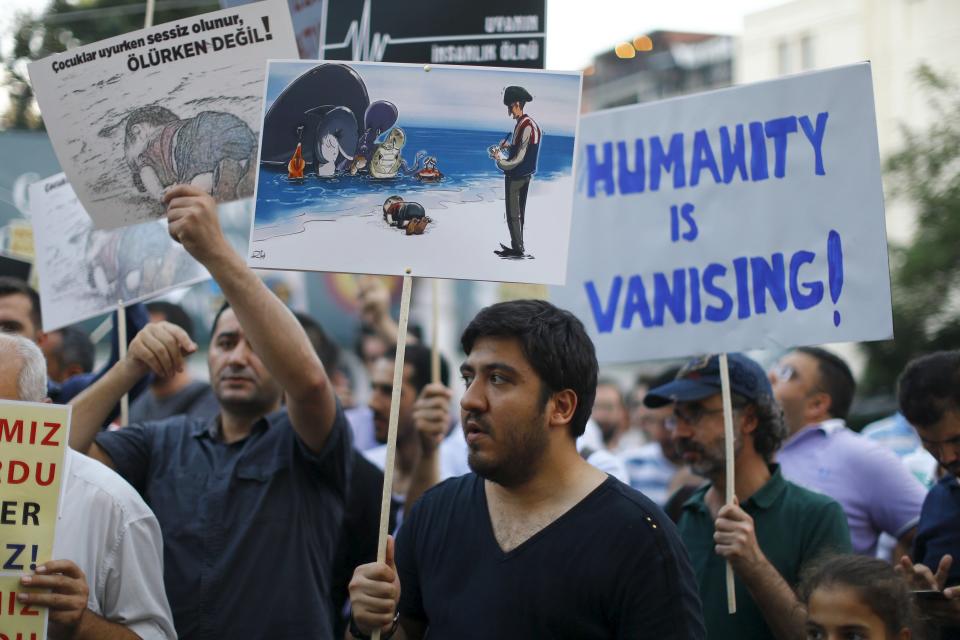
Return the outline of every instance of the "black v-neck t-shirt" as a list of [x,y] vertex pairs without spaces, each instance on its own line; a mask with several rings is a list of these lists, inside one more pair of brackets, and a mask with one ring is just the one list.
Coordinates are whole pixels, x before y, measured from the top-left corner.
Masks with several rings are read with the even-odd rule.
[[396,560],[401,582],[401,614],[428,624],[427,639],[500,639],[527,638],[699,640],[705,637],[697,585],[688,556],[673,523],[657,506],[640,493],[610,477],[578,504],[509,553],[502,550],[494,537],[483,480],[473,473],[446,481],[426,493],[411,510],[397,537]]

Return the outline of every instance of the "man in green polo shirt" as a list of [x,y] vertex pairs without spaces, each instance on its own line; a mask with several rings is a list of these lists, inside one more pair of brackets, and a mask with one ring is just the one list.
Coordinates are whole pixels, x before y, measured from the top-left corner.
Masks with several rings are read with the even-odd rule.
[[[764,370],[757,363],[738,353],[728,356],[734,417],[735,491],[739,503],[725,506],[725,463],[723,416],[718,356],[704,357],[690,361],[672,382],[649,391],[643,402],[652,409],[673,403],[673,417],[668,423],[674,442],[683,459],[698,474],[711,480],[685,503],[678,526],[698,580],[708,637],[715,640],[803,639],[806,613],[793,591],[802,567],[825,552],[850,553],[852,544],[843,510],[834,500],[786,481],[771,460],[788,432]],[[728,615],[725,579],[726,560],[734,567],[737,613]]]

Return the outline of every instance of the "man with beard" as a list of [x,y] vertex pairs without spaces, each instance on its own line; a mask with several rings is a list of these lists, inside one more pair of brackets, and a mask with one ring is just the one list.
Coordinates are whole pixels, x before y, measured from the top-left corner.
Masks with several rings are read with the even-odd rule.
[[476,639],[533,637],[694,639],[705,638],[692,570],[674,526],[651,501],[582,460],[575,443],[590,415],[597,378],[595,350],[578,319],[542,300],[522,300],[497,304],[480,311],[460,338],[467,358],[460,370],[467,387],[460,406],[472,473],[449,480],[428,491],[410,511],[399,532],[395,552],[392,539],[388,545],[387,562],[358,566],[351,584],[355,637],[365,638],[375,629],[407,639],[428,637]]
[[70,445],[116,470],[144,496],[158,518],[164,537],[164,578],[180,640],[203,638],[266,638],[288,640],[331,636],[329,607],[331,566],[342,520],[350,472],[350,431],[324,368],[296,318],[233,250],[221,231],[214,199],[196,187],[179,185],[165,195],[170,234],[209,271],[229,301],[214,319],[208,357],[210,379],[220,408],[213,420],[180,416],[98,433],[104,415],[134,383],[151,371],[166,377],[185,367],[184,356],[197,348],[182,329],[168,322],[152,323],[137,334],[126,356],[74,401]]
[[[850,536],[841,506],[831,499],[787,482],[771,459],[787,433],[765,372],[757,363],[740,354],[729,355],[729,374],[734,414],[735,504],[724,504],[725,478],[724,424],[718,356],[696,358],[687,363],[673,382],[652,389],[643,400],[651,409],[673,404],[673,418],[669,423],[676,446],[693,471],[711,481],[686,500],[678,525],[698,578],[708,636],[712,638],[756,638],[800,639],[805,623],[805,611],[793,591],[802,567],[810,560],[826,552],[850,552]],[[725,581],[725,562],[729,560],[735,574],[737,615],[728,615]]]
[[602,437],[604,447],[612,453],[624,448],[624,437],[630,438],[628,432],[630,428],[629,415],[622,391],[617,383],[611,379],[600,379],[597,385],[594,405],[591,417],[598,426]]
[[901,558],[898,569],[910,578],[915,588],[942,592],[943,599],[919,598],[918,603],[925,614],[941,626],[941,640],[960,640],[960,484],[957,479],[960,474],[960,351],[943,351],[924,356],[909,363],[899,380],[899,403],[901,412],[916,430],[924,447],[946,472],[941,479],[930,491],[923,504],[914,547],[913,562],[906,555]]

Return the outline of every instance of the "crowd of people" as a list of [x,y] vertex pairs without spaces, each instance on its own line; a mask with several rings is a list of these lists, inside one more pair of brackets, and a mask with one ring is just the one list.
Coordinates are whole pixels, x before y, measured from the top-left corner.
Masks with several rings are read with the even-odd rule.
[[[411,335],[404,355],[386,559],[376,562],[397,334],[384,290],[362,284],[364,330],[356,346],[370,383],[368,404],[355,405],[356,390],[337,346],[311,317],[290,312],[225,241],[212,197],[191,186],[178,186],[165,194],[170,234],[212,274],[226,300],[212,323],[208,354],[209,382],[192,379],[187,361],[198,348],[191,318],[170,302],[128,308],[129,344],[123,357],[115,343],[106,366],[94,371],[90,339],[74,328],[43,334],[39,296],[23,282],[0,278],[0,399],[72,404],[72,422],[54,559],[21,578],[23,585],[50,590],[18,593],[20,602],[50,609],[49,637],[77,639],[332,638],[436,638],[867,639],[960,639],[960,462],[960,351],[926,354],[909,363],[899,379],[896,439],[888,423],[857,433],[845,424],[855,392],[854,376],[842,358],[822,348],[802,347],[787,353],[768,371],[741,353],[728,355],[733,422],[733,502],[728,502],[720,358],[707,354],[621,389],[614,379],[600,376],[592,342],[575,316],[540,299],[497,303],[480,311],[462,331],[458,390],[445,359],[434,381],[431,351]],[[118,426],[115,409],[124,394],[132,396],[130,425]],[[732,567],[736,612],[728,612],[727,566]]]

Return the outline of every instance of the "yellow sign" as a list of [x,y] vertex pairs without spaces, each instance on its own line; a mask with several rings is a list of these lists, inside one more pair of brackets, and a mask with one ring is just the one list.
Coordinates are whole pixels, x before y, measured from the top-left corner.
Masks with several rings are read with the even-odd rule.
[[37,640],[45,638],[46,608],[36,614],[16,601],[16,594],[24,590],[19,584],[20,576],[31,573],[36,566],[52,559],[54,535],[63,480],[65,456],[69,433],[70,407],[53,404],[0,401],[0,640],[30,640],[35,633]]
[[43,640],[47,637],[46,632],[46,609],[31,607],[17,601],[17,594],[25,592],[39,592],[39,589],[28,589],[19,584],[19,575],[0,575],[0,640]]

